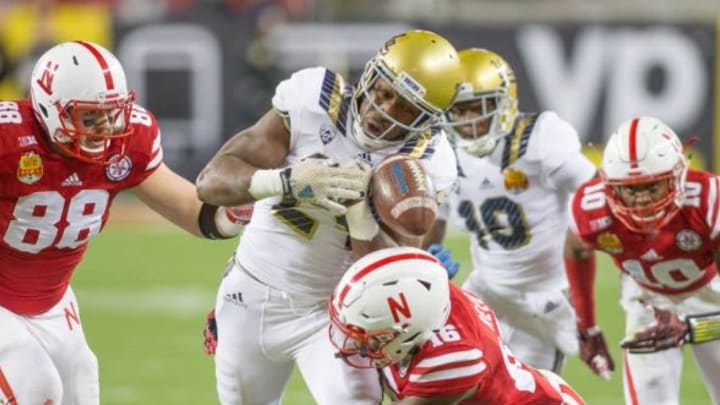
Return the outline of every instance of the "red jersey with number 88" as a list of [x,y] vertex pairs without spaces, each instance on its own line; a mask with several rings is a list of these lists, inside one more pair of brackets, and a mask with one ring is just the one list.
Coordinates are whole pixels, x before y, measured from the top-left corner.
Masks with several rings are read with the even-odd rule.
[[720,243],[720,203],[718,178],[710,173],[691,169],[688,173],[685,188],[686,197],[683,207],[667,225],[650,234],[643,234],[630,231],[611,213],[602,181],[598,177],[586,183],[576,191],[571,204],[571,230],[592,248],[606,252],[612,257],[616,265],[643,287],[662,294],[683,294],[696,290],[708,283],[717,273],[714,261],[714,253]]
[[116,162],[107,166],[89,164],[60,154],[52,149],[52,144],[34,116],[30,101],[0,101],[0,235],[0,306],[22,315],[38,314],[50,309],[65,293],[73,271],[80,261],[90,239],[99,233],[105,224],[112,201],[118,192],[136,186],[151,174],[163,162],[158,125],[150,112],[138,106],[133,107],[130,122],[134,131],[124,156]]

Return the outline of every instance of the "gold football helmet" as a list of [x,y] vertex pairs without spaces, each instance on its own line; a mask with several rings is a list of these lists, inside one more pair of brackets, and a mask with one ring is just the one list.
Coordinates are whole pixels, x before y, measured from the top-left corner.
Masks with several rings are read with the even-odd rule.
[[433,32],[420,30],[412,30],[396,36],[387,41],[374,58],[368,62],[352,98],[351,109],[353,120],[352,137],[360,147],[369,151],[403,143],[411,135],[425,130],[437,122],[451,105],[460,83],[462,76],[457,51],[445,38]]
[[498,140],[511,132],[518,113],[517,89],[516,78],[512,69],[504,59],[492,51],[478,48],[460,50],[459,55],[464,78],[452,107],[446,116],[447,121],[445,128],[458,147],[475,156],[484,156],[493,151]]

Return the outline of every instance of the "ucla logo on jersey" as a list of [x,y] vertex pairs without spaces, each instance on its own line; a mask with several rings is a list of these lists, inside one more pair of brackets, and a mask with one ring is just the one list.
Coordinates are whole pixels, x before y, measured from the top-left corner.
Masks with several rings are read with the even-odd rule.
[[676,237],[676,241],[678,248],[682,250],[687,252],[694,251],[698,250],[702,244],[702,239],[700,235],[692,230],[686,229],[677,233]]
[[319,130],[320,138],[323,145],[326,145],[332,141],[336,137],[337,132],[334,126],[323,124]]
[[609,232],[604,232],[597,236],[596,243],[599,249],[611,254],[618,254],[622,253],[623,249],[622,243],[617,235],[613,233]]
[[528,187],[528,179],[526,175],[522,170],[510,168],[508,168],[503,171],[504,179],[504,186],[508,191],[516,194],[526,190]]
[[110,161],[114,162],[106,166],[106,177],[111,181],[118,182],[123,180],[128,177],[132,169],[133,165],[132,161],[129,156],[125,155],[118,160],[114,157],[110,157]]
[[40,180],[43,176],[44,170],[42,159],[38,153],[34,151],[27,151],[21,156],[18,164],[17,175],[18,180],[26,184],[32,184]]

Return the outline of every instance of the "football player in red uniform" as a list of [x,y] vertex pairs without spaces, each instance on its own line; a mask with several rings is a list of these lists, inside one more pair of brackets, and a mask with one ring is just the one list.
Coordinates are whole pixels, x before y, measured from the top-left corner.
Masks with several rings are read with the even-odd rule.
[[121,191],[130,189],[148,206],[192,234],[211,238],[233,236],[240,230],[232,211],[204,204],[197,197],[194,186],[164,165],[158,125],[152,113],[134,103],[134,93],[128,90],[122,66],[109,51],[88,41],[61,43],[46,52],[38,61],[32,73],[30,99],[0,102],[0,232],[3,236],[0,245],[0,404],[99,404],[97,359],[86,342],[81,324],[78,303],[68,281],[87,248],[88,241],[103,229],[114,197]]
[[[579,320],[581,356],[594,372],[607,377],[614,366],[602,334],[596,324],[593,293],[595,267],[594,250],[601,250],[610,255],[622,273],[622,306],[626,313],[626,338],[623,342],[625,366],[623,370],[626,404],[678,404],[682,352],[680,347],[684,342],[699,343],[719,338],[720,288],[716,264],[720,242],[720,203],[718,178],[712,173],[690,169],[683,153],[683,145],[673,130],[656,118],[639,116],[624,123],[611,135],[604,152],[600,178],[590,180],[578,189],[571,203],[571,228],[566,239],[565,254],[571,295]],[[692,350],[714,403],[720,403],[720,340],[692,346]]]
[[356,262],[345,274],[335,290],[329,306],[331,322],[329,330],[331,340],[339,352],[336,356],[357,368],[379,368],[386,388],[396,404],[466,404],[535,404],[572,405],[585,403],[576,392],[553,372],[537,370],[518,361],[502,343],[497,318],[492,309],[471,293],[463,290],[448,281],[447,272],[434,256],[417,248],[400,247],[380,250],[367,255]]

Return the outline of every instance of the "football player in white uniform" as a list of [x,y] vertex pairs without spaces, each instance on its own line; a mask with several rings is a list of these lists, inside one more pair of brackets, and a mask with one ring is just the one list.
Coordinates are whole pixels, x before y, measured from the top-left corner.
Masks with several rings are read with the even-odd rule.
[[336,73],[321,67],[300,70],[277,86],[272,109],[251,126],[231,138],[210,161],[197,180],[198,193],[203,201],[236,205],[255,201],[254,213],[220,287],[216,303],[218,342],[215,359],[218,395],[222,404],[278,404],[295,363],[318,404],[379,404],[382,390],[375,371],[352,369],[336,358],[327,334],[327,308],[329,296],[355,256],[396,243],[419,245],[420,240],[396,240],[378,227],[365,199],[371,168],[393,153],[407,154],[421,161],[439,197],[448,191],[457,177],[455,157],[446,136],[435,128],[456,95],[461,75],[457,52],[446,39],[429,31],[411,31],[392,37],[366,66],[356,89],[350,86]]
[[[518,113],[516,80],[513,70],[500,56],[486,49],[466,49],[459,53],[465,77],[456,101],[448,114],[446,127],[456,150],[459,167],[458,186],[443,209],[445,215],[451,211],[459,226],[471,234],[471,252],[474,270],[463,286],[479,296],[495,309],[507,344],[519,359],[533,367],[560,372],[564,356],[577,352],[576,328],[571,306],[565,295],[567,282],[563,269],[563,236],[567,228],[566,209],[569,197],[578,185],[594,176],[596,170],[593,164],[581,154],[577,132],[554,112]],[[436,243],[443,239],[445,220],[438,220],[432,239]]]

